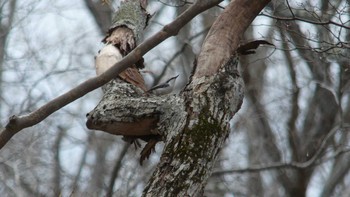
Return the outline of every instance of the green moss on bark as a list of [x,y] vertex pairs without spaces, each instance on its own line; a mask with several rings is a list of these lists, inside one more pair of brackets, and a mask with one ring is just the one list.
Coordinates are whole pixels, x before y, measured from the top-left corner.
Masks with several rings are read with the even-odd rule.
[[[220,126],[220,123],[212,118],[209,114],[208,110],[204,110],[199,116],[199,121],[190,131],[189,129],[185,130],[181,137],[175,140],[168,145],[174,147],[166,150],[173,150],[176,154],[173,158],[179,161],[184,169],[181,170],[180,174],[173,178],[177,180],[177,186],[172,185],[168,185],[169,189],[172,188],[176,188],[177,191],[172,191],[175,193],[183,190],[190,187],[189,183],[197,182],[198,183],[202,183],[203,177],[207,175],[207,169],[208,162],[212,162],[212,157],[216,155],[216,153],[212,155],[212,151],[216,151],[219,149],[207,148],[211,146],[215,146],[222,137],[226,135],[226,131],[223,131]],[[186,182],[190,177],[191,181],[190,182]],[[170,169],[175,171],[179,169],[177,169]],[[201,164],[199,168],[198,163]],[[189,173],[191,175],[189,178]]]

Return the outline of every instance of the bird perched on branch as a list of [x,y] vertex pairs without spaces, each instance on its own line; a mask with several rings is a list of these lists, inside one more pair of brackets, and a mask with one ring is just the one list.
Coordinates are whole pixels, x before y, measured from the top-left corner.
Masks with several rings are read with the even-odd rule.
[[100,75],[110,68],[116,63],[120,61],[123,57],[121,53],[118,48],[117,48],[111,44],[109,44],[105,46],[98,52],[98,54],[95,59],[95,64],[96,74],[99,75]]
[[[96,73],[98,75],[102,74],[123,58],[122,52],[116,47],[112,44],[107,44],[101,49],[95,59],[95,63]],[[137,69],[135,65],[133,65],[128,68],[119,74],[118,77],[126,82],[130,83],[140,88],[141,88],[145,93],[147,89],[143,78],[138,68]]]
[[[139,139],[147,142],[140,154],[140,164],[149,157],[151,153],[155,150],[155,145],[162,140],[161,135],[151,134],[141,134],[144,132],[148,132],[148,130],[156,128],[158,119],[158,114],[154,114],[149,116],[135,119],[132,118],[123,120],[126,117],[134,117],[133,114],[127,114],[119,117],[122,113],[121,111],[117,111],[113,114],[107,113],[104,112],[106,105],[104,104],[99,104],[92,112],[87,115],[88,119],[87,124],[87,128],[100,130],[117,135],[124,135],[123,140],[127,142],[135,145],[135,147],[140,147]],[[149,94],[160,95],[168,94],[173,91],[176,79],[178,75],[169,79],[166,82],[147,90],[144,79],[139,70],[140,69],[144,68],[143,58],[116,76],[116,79],[106,85],[102,88],[106,96],[102,100],[100,103],[112,103],[112,105],[120,104],[127,100],[134,99],[140,97],[148,97]],[[106,45],[101,49],[95,59],[96,74],[100,75],[112,67],[117,63],[133,49],[134,49],[136,45],[133,32],[126,27],[123,26],[111,29],[103,40]],[[115,96],[109,96],[111,90],[118,93],[118,99],[114,100]],[[135,86],[126,86],[122,83],[128,83]],[[136,92],[134,87],[135,87],[140,88]],[[113,111],[112,107],[109,112]],[[104,116],[108,114],[108,118]],[[111,87],[117,89],[110,89]]]
[[153,94],[160,96],[160,95],[164,95],[168,94],[172,92],[174,88],[176,80],[179,75],[172,77],[163,83],[160,84],[153,87],[146,92]]

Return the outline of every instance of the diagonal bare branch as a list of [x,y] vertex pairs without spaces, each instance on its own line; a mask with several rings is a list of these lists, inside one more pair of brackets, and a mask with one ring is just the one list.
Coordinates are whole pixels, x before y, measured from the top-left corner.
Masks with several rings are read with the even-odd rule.
[[0,149],[17,133],[23,129],[35,125],[39,123],[53,113],[72,102],[80,98],[90,92],[100,87],[108,82],[121,72],[138,61],[142,56],[166,39],[177,34],[180,29],[197,15],[221,2],[221,0],[214,0],[212,1],[198,1],[188,8],[184,13],[179,16],[172,22],[165,26],[157,33],[145,41],[107,71],[100,75],[89,79],[67,92],[52,100],[36,110],[27,115],[19,116],[14,115],[10,117],[8,123],[0,132]]

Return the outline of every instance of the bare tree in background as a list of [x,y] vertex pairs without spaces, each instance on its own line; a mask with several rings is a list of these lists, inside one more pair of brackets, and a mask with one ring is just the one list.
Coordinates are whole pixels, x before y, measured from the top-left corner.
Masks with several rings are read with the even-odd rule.
[[[2,83],[3,79],[2,78],[3,74],[4,66],[3,67],[5,56],[6,42],[12,26],[14,18],[16,4],[16,0],[0,3],[2,4],[0,8],[0,15],[7,15],[6,20],[4,16],[0,18],[0,110],[1,108],[1,103],[3,103],[3,98],[1,93],[3,92],[2,88],[3,84]],[[2,117],[0,112],[0,118]]]
[[[244,196],[349,196],[349,172],[348,150],[349,136],[349,68],[349,2],[345,0],[329,1],[303,1],[299,4],[291,1],[274,1],[266,7],[241,39],[242,44],[257,39],[264,39],[274,44],[275,48],[266,46],[258,48],[255,54],[240,57],[240,65],[246,86],[244,106],[231,122],[232,132],[220,154],[218,161],[204,191],[205,196],[229,195]],[[126,150],[120,139],[101,132],[83,131],[81,137],[74,135],[78,129],[84,130],[84,114],[81,109],[89,110],[96,102],[96,98],[82,99],[59,112],[54,114],[41,124],[16,135],[11,142],[1,150],[1,192],[16,195],[71,195],[102,195],[125,196],[140,195],[157,162],[157,155],[152,155],[150,160],[142,167],[138,166],[138,152],[130,148]],[[54,76],[72,76],[72,71],[79,71],[91,77],[93,72],[83,71],[87,64],[92,65],[92,61],[84,61],[81,57],[86,56],[91,58],[99,48],[86,46],[88,42],[80,42],[84,36],[75,40],[75,45],[69,45],[69,39],[64,39],[67,46],[72,46],[70,51],[60,50],[59,42],[54,45],[62,54],[57,60],[66,58],[65,53],[70,54],[71,60],[67,65],[80,65],[76,67],[50,67],[43,61],[42,50],[32,47],[28,56],[22,56],[38,64],[43,75],[33,81],[24,74],[34,67],[28,66],[26,71],[11,65],[20,65],[23,60],[14,58],[12,54],[3,60],[2,69],[4,77],[1,81],[1,114],[8,116],[12,114],[25,114],[45,103],[61,93],[51,93],[39,94],[27,87],[33,86],[44,89],[43,83],[50,85],[59,84]],[[199,37],[219,14],[211,10],[200,16],[202,20],[194,19],[187,28],[172,45],[172,54],[163,54],[161,59],[153,58],[152,53],[158,54],[165,49],[161,45],[151,51],[145,56],[146,68],[153,73],[159,73],[159,62],[173,66],[163,68],[169,75],[174,69],[182,76],[190,76],[193,59],[191,52],[198,54],[202,42]],[[98,1],[84,1],[98,26],[94,31],[101,35],[94,44],[99,42],[110,23],[111,7]],[[188,5],[179,0],[178,4],[152,2],[162,7],[150,22],[147,34],[152,35],[152,28],[165,24],[162,20],[165,16],[160,14],[164,9],[179,9]],[[15,87],[25,92],[26,99],[15,101],[10,101],[11,87]],[[5,51],[14,51],[8,46],[15,41],[8,39],[18,34],[18,28],[8,34],[1,34],[1,39],[7,38],[9,45],[1,45]],[[9,80],[10,72],[14,67],[21,78],[16,86]],[[69,160],[76,162],[68,164],[73,170],[67,169],[67,149],[79,149]],[[1,8],[7,12],[14,1],[5,1]],[[29,33],[25,46],[33,46]],[[76,42],[86,51],[76,52]],[[23,5],[20,0],[14,10],[21,10]],[[14,24],[20,24],[20,18],[14,17]],[[5,28],[9,21],[7,18],[1,22]],[[79,127],[70,120],[77,120]],[[2,125],[6,125],[3,118]]]
[[[349,108],[347,87],[349,71],[348,45],[349,19],[349,1],[327,1],[311,2],[303,4],[276,1],[269,6],[272,14],[263,13],[262,15],[273,19],[271,23],[271,28],[263,38],[272,40],[280,51],[284,61],[283,66],[271,64],[271,60],[263,61],[253,61],[247,58],[241,59],[245,75],[245,80],[247,88],[246,95],[250,108],[246,117],[251,117],[244,120],[247,129],[246,133],[249,145],[249,166],[244,170],[223,171],[216,174],[251,172],[250,178],[247,184],[251,186],[260,185],[254,189],[246,190],[253,196],[258,196],[264,193],[268,196],[315,196],[315,194],[322,196],[345,196],[350,195],[346,189],[334,190],[342,183],[348,184],[346,177],[349,168],[347,159],[348,155]],[[270,170],[273,181],[264,186],[265,170]],[[324,183],[324,187],[310,189],[310,185],[315,181]],[[257,54],[258,57],[269,56],[269,52],[265,51]],[[324,170],[330,167],[334,170],[326,175]],[[269,73],[276,76],[266,80],[265,76]],[[266,97],[272,92],[276,92],[276,97]],[[248,40],[252,38],[252,34],[246,34]],[[305,26],[315,28],[315,32],[307,28]],[[273,188],[266,191],[266,187]],[[277,75],[283,76],[284,80]],[[346,15],[347,19],[343,20]],[[280,99],[279,103],[276,98]]]

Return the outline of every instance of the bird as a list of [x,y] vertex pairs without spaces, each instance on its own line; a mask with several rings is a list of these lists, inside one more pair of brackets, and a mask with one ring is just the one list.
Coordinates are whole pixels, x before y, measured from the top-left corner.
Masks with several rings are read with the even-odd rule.
[[[100,75],[106,71],[123,58],[123,55],[120,49],[118,49],[115,45],[111,44],[107,44],[101,49],[95,59],[95,67],[97,76]],[[137,65],[132,65],[118,75],[118,77],[128,83],[135,85],[135,86],[141,88],[144,92],[148,91],[145,84],[144,79],[140,73],[139,69],[135,66]]]
[[108,44],[101,49],[95,59],[95,64],[96,74],[97,76],[100,75],[110,68],[116,63],[120,61],[123,57],[119,49],[112,45],[113,44]]
[[179,75],[172,77],[163,83],[162,83],[151,88],[147,91],[147,93],[154,94],[159,96],[160,95],[164,95],[168,94],[172,92],[174,88],[176,80]]
[[[142,89],[146,96],[148,93],[148,91],[158,94],[167,94],[171,92],[174,87],[175,81],[178,76],[171,78],[164,83],[154,87],[147,91],[144,79],[139,70],[139,68],[143,68],[143,58],[140,61],[129,67],[118,75],[117,77],[124,81]],[[124,56],[129,52],[124,48],[119,46],[124,46],[117,43],[114,43],[107,40],[107,44],[99,51],[95,59],[95,63],[96,75],[98,76],[105,72],[110,68],[116,64],[117,62],[121,61]],[[138,141],[139,138],[147,143],[142,150],[140,154],[140,166],[145,159],[149,158],[150,154],[154,151],[157,143],[162,140],[160,135],[152,135],[140,136],[124,135],[123,140],[129,143],[134,144],[136,149],[142,145]],[[90,118],[87,123],[88,127],[92,128],[91,121]],[[130,128],[126,130],[130,133]],[[123,124],[120,122],[119,126]],[[101,89],[105,92],[104,88]],[[116,130],[122,129],[121,127]]]

